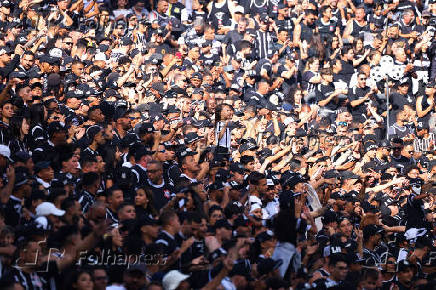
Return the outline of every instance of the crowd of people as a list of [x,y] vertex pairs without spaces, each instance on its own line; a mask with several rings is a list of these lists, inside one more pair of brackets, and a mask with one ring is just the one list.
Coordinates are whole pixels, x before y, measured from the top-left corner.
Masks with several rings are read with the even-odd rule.
[[51,290],[221,289],[436,289],[436,172],[435,145],[436,41],[436,1],[430,0],[114,0],[0,0],[0,289]]

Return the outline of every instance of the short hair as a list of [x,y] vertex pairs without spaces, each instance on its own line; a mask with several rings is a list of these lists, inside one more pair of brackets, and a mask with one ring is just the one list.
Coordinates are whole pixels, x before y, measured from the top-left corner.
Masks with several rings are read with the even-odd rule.
[[85,65],[81,60],[77,60],[77,59],[73,61],[71,65],[72,66],[80,64]]
[[76,201],[77,200],[73,197],[70,196],[66,198],[62,201],[61,205],[61,209],[66,211],[67,210],[75,205]]
[[152,160],[148,162],[147,165],[148,168],[148,165],[152,165],[152,164],[156,165],[161,169],[163,169],[163,165],[162,162],[161,162],[157,160]]
[[321,72],[321,75],[332,75],[333,73],[332,69],[330,68],[322,68],[320,72]]
[[223,212],[223,210],[220,206],[216,205],[214,205],[210,207],[208,211],[208,215],[210,216],[213,212],[217,210]]
[[83,175],[82,181],[82,185],[85,186],[90,186],[94,184],[95,182],[99,180],[100,176],[98,173],[92,172],[88,172]]
[[278,144],[280,140],[278,139],[280,138],[274,135],[272,135],[268,137],[266,141],[266,144],[269,145],[273,145]]
[[379,279],[378,278],[379,274],[378,270],[370,268],[365,268],[363,272],[361,277],[361,281],[364,281],[368,279],[375,280]]
[[136,207],[134,206],[135,205],[129,202],[122,202],[119,206],[117,210],[117,214],[118,213],[124,208],[128,206]]
[[26,55],[30,55],[34,57],[35,57],[35,54],[31,51],[30,50],[26,50],[23,54],[23,56]]
[[240,22],[245,22],[246,25],[248,23],[248,19],[246,17],[242,17],[238,20],[238,24]]
[[331,255],[330,256],[329,265],[332,266],[337,266],[335,265],[339,262],[343,262],[348,265],[350,263],[345,255],[346,254],[340,253],[336,253]]
[[403,13],[403,15],[404,15],[408,14],[415,15],[414,11],[411,9],[405,9]]
[[255,171],[255,172],[250,173],[250,175],[248,177],[249,184],[254,185],[258,185],[260,180],[265,179],[266,177],[266,175]]
[[97,161],[96,157],[88,155],[89,156],[87,156],[83,158],[82,159],[80,163],[81,167],[83,168],[87,166],[89,166],[90,163],[97,163]]
[[113,196],[113,193],[116,191],[122,191],[122,189],[115,185],[111,187],[107,190],[107,196],[108,198]]
[[171,210],[166,210],[168,211],[164,211],[159,218],[159,220],[163,227],[164,226],[169,225],[174,217],[178,215],[177,214],[175,211]]
[[344,45],[341,50],[341,55],[343,55],[347,53],[349,53],[347,52],[351,49],[353,49],[351,45]]
[[327,9],[331,9],[330,6],[326,5],[325,5],[321,7],[319,11],[319,14],[322,16],[325,12]]

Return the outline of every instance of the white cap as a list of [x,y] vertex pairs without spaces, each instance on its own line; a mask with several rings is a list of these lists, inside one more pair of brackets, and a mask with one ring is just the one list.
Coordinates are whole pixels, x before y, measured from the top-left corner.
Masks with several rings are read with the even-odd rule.
[[49,224],[47,218],[43,216],[41,216],[35,219],[36,227],[39,229],[45,230],[49,230]]
[[51,57],[62,58],[62,50],[58,48],[52,48],[49,52],[49,54]]
[[251,213],[258,209],[261,209],[261,206],[260,205],[256,203],[256,204],[251,205],[250,213]]
[[36,211],[36,215],[39,216],[49,216],[47,215],[63,216],[65,213],[65,211],[57,208],[56,207],[53,203],[49,202],[44,202],[37,206]]
[[190,277],[189,276],[189,275],[182,274],[182,273],[176,270],[171,270],[173,271],[168,272],[163,278],[162,282],[164,290],[175,290],[180,284],[180,283]]
[[234,13],[239,13],[244,14],[244,9],[241,5],[237,5],[234,10]]
[[107,61],[106,55],[103,53],[97,53],[94,58],[95,61]]
[[10,151],[9,147],[5,145],[0,145],[0,155],[1,155],[9,159],[10,157],[11,152]]

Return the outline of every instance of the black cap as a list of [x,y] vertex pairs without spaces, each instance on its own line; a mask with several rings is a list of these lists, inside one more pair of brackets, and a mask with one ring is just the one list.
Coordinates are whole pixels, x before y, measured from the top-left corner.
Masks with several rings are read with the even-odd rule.
[[255,143],[250,142],[246,142],[246,143],[241,144],[239,148],[239,152],[241,153],[245,151],[253,151],[259,148],[258,147]]
[[283,174],[282,175],[280,179],[280,184],[283,186],[289,186],[292,188],[299,183],[306,182],[306,180],[301,174],[288,171]]
[[215,181],[217,182],[212,183],[214,184],[209,185],[207,189],[210,191],[215,190],[223,190],[224,188],[224,184],[221,182]]
[[371,141],[369,141],[364,144],[365,152],[371,151],[372,150],[376,150],[378,147],[376,143]]
[[189,132],[191,133],[187,133],[185,137],[185,144],[190,144],[195,142],[199,140],[200,138],[197,133],[193,132]]
[[341,175],[342,179],[360,179],[360,176],[357,175],[352,172],[348,171],[343,171]]
[[16,168],[15,169],[15,179],[14,186],[17,187],[21,186],[27,183],[29,179],[29,173],[27,168],[25,167],[18,167]]
[[153,133],[154,132],[154,128],[153,123],[149,122],[145,122],[141,124],[139,128],[138,133],[140,135]]
[[418,130],[429,129],[429,125],[428,122],[418,122],[417,129]]
[[44,55],[39,59],[40,63],[47,63],[51,65],[60,65],[60,60],[58,58],[52,57],[48,55]]
[[234,264],[233,268],[229,274],[229,277],[232,277],[237,275],[239,276],[243,276],[248,280],[253,280],[250,273],[251,273],[251,268],[247,262],[246,264],[244,260],[242,260],[235,264]]
[[50,161],[40,161],[35,164],[34,169],[35,173],[37,173],[44,169],[46,169],[50,167],[51,167]]
[[245,173],[246,170],[244,166],[240,163],[231,163],[230,166],[230,172],[236,172],[241,174]]
[[191,79],[196,78],[202,80],[203,80],[203,77],[201,73],[197,72],[196,72],[192,74]]
[[268,22],[269,21],[269,17],[267,13],[262,13],[260,16],[260,21],[264,22]]
[[181,160],[182,159],[188,156],[193,156],[197,154],[198,153],[193,151],[189,148],[185,148],[185,149],[179,152],[178,151],[178,156]]
[[340,177],[340,175],[338,171],[333,169],[329,170],[324,173],[324,178],[327,179],[336,178]]
[[12,157],[12,158],[14,161],[15,162],[22,162],[24,163],[28,161],[31,157],[29,153],[25,151],[17,151]]
[[267,241],[272,240],[274,236],[272,231],[268,230],[263,232],[262,232],[255,237],[256,240],[260,243]]
[[147,216],[142,217],[144,218],[139,219],[137,223],[139,227],[146,226],[150,226],[158,225],[158,221]]

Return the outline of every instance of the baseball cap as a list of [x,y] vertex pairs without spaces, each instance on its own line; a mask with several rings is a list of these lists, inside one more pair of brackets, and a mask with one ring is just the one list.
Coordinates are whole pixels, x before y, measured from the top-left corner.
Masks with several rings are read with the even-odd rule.
[[237,13],[244,14],[244,9],[241,5],[237,5],[234,10],[234,13]]
[[51,167],[50,161],[40,161],[35,164],[34,169],[35,173],[37,173],[44,169],[46,169],[50,167]]
[[418,130],[429,129],[429,124],[426,122],[418,122],[417,129]]
[[29,153],[25,151],[17,151],[13,156],[14,163],[15,162],[24,162],[24,163],[28,161],[31,157]]
[[163,288],[166,290],[175,290],[180,284],[182,282],[191,276],[183,274],[177,270],[173,270],[171,271],[170,271],[163,277],[162,282]]
[[245,173],[245,169],[246,170],[244,166],[240,163],[231,163],[230,166],[230,172],[236,172],[241,174]]
[[303,182],[307,181],[306,180],[301,174],[289,171],[282,174],[282,175],[280,179],[280,183],[282,186],[286,186],[287,185],[291,187],[293,187],[297,184]]
[[145,122],[141,124],[138,129],[138,135],[149,134],[154,132],[154,128],[152,123],[150,122]]
[[421,17],[431,17],[431,13],[430,10],[427,9],[423,11],[421,15],[423,16]]
[[139,227],[151,225],[158,225],[158,221],[147,216],[144,216],[144,217],[138,220],[138,225]]
[[259,147],[255,144],[250,142],[246,142],[246,143],[240,145],[239,150],[240,154],[241,153],[245,151],[253,151],[257,149]]
[[202,80],[203,78],[202,74],[200,72],[196,72],[192,74],[191,79],[192,79],[196,78]]
[[47,215],[63,216],[65,213],[65,211],[57,208],[56,207],[53,203],[49,202],[42,202],[41,204],[36,207],[36,215],[39,216],[49,216]]
[[372,150],[376,150],[378,147],[376,143],[371,141],[367,142],[364,144],[365,152],[371,151]]
[[269,21],[269,17],[267,13],[262,13],[260,16],[260,21],[263,22],[267,22]]
[[185,138],[185,142],[186,144],[190,144],[195,142],[199,140],[200,139],[197,133],[193,132],[189,132],[191,133],[186,134]]
[[11,49],[7,46],[4,46],[0,47],[0,55],[7,54],[11,53],[12,52]]
[[1,155],[6,158],[10,159],[10,153],[11,155],[10,148],[8,146],[4,145],[0,145],[0,155]]
[[260,243],[267,241],[272,240],[274,235],[273,236],[273,232],[269,230],[262,232],[255,237],[256,240]]
[[360,176],[359,176],[355,174],[350,171],[344,171],[341,175],[342,179],[360,179]]
[[215,181],[217,182],[212,183],[214,184],[209,185],[207,189],[210,191],[217,190],[223,190],[224,188],[224,184],[221,182]]
[[188,156],[193,156],[197,154],[198,153],[193,151],[189,148],[185,148],[185,149],[179,152],[178,155],[180,159],[184,158]]
[[14,186],[17,187],[21,186],[25,184],[26,184],[29,179],[29,173],[27,168],[25,167],[17,167],[15,170],[15,181]]

